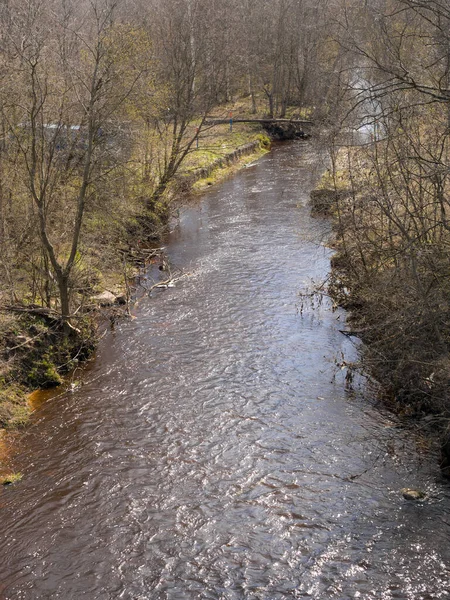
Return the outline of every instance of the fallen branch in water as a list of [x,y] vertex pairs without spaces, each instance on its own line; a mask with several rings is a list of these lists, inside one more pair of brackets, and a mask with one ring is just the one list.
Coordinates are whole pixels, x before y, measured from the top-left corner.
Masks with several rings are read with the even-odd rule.
[[149,296],[153,290],[158,288],[165,289],[169,287],[171,287],[177,282],[181,280],[190,275],[190,273],[185,273],[177,277],[170,277],[166,280],[153,284],[150,288],[144,288],[147,290],[148,294]]
[[361,336],[364,332],[363,330],[355,331],[357,330],[353,331],[339,330],[339,332],[347,337],[354,337],[361,338]]

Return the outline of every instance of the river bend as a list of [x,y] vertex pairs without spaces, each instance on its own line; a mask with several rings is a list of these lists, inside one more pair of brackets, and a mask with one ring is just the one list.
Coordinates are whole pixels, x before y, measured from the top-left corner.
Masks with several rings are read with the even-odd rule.
[[[171,262],[187,274],[176,286],[144,298],[134,310],[135,320],[123,323],[104,339],[95,362],[86,370],[84,384],[73,392],[48,399],[38,410],[16,453],[15,467],[26,475],[20,484],[0,491],[0,513],[3,541],[0,547],[0,599],[5,600],[29,599],[170,600],[392,599],[424,600],[450,597],[450,495],[448,485],[441,481],[433,459],[418,453],[415,440],[366,398],[345,389],[344,372],[336,364],[354,351],[340,331],[344,326],[344,313],[332,310],[328,303],[303,302],[298,295],[326,277],[329,269],[329,222],[311,218],[307,197],[317,177],[320,159],[306,142],[280,146],[257,163],[205,194],[202,200],[182,211],[180,223],[166,242]],[[426,489],[431,498],[421,505],[406,501],[399,491],[405,486]]]

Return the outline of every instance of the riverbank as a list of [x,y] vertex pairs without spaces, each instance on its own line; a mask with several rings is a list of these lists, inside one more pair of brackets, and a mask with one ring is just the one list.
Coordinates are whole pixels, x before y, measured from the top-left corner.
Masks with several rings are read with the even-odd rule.
[[[170,261],[189,276],[166,290],[141,299],[132,322],[125,322],[101,342],[101,352],[84,373],[83,384],[42,404],[32,428],[14,444],[11,468],[23,474],[21,482],[1,490],[0,517],[8,526],[7,543],[0,547],[0,574],[5,598],[94,597],[103,600],[122,594],[127,597],[219,597],[226,589],[238,599],[249,590],[265,600],[280,600],[293,595],[354,598],[356,588],[363,599],[375,600],[379,595],[420,596],[423,589],[436,596],[447,588],[449,488],[436,482],[437,468],[417,452],[414,436],[403,430],[395,418],[344,387],[345,372],[334,364],[344,353],[349,361],[355,354],[341,330],[346,316],[327,301],[299,309],[299,292],[328,277],[331,251],[322,245],[331,232],[328,220],[311,218],[308,196],[323,163],[309,143],[279,144],[272,153],[183,208],[178,225],[165,240]],[[419,503],[405,498],[405,489],[423,491],[428,497]]]
[[333,224],[335,254],[332,260],[332,273],[329,290],[334,299],[350,313],[347,334],[362,339],[361,367],[379,383],[381,399],[389,408],[428,435],[440,437],[442,450],[441,465],[444,474],[450,477],[450,355],[447,349],[450,340],[447,315],[450,296],[442,270],[448,244],[447,235],[442,229],[437,236],[438,221],[431,229],[429,222],[435,209],[431,204],[418,207],[418,197],[412,197],[410,205],[395,184],[399,183],[391,163],[390,179],[377,161],[387,150],[380,141],[373,145],[338,149],[332,157],[331,166],[311,195],[312,211],[330,216]]
[[[57,386],[63,382],[65,374],[92,355],[97,342],[97,329],[99,322],[116,320],[126,316],[128,303],[132,300],[134,278],[156,254],[149,250],[143,231],[139,231],[134,210],[125,215],[123,210],[113,218],[116,224],[121,216],[120,233],[113,227],[114,235],[108,236],[112,223],[111,219],[89,214],[86,226],[92,243],[83,253],[83,267],[89,300],[83,306],[76,323],[79,335],[67,337],[57,316],[53,311],[27,302],[25,292],[22,301],[0,312],[0,430],[11,430],[25,426],[31,413],[28,396],[32,390]],[[270,149],[270,141],[259,126],[243,126],[231,133],[227,124],[206,132],[199,137],[198,146],[188,156],[180,171],[167,188],[155,211],[154,241],[162,238],[174,207],[179,207],[185,197],[194,192],[198,192],[225,178],[246,164],[257,159]]]

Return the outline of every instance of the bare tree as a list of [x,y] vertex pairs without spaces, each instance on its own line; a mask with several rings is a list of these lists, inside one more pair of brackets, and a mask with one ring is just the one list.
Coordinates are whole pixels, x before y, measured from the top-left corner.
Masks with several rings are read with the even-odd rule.
[[[105,132],[114,115],[123,103],[140,74],[139,70],[127,78],[128,90],[123,87],[124,74],[117,69],[117,62],[113,47],[116,0],[97,0],[77,6],[67,1],[56,2],[50,11],[48,5],[37,0],[23,2],[19,1],[1,16],[9,20],[8,37],[9,52],[13,62],[13,81],[3,101],[3,113],[13,145],[21,159],[25,189],[33,204],[48,277],[55,280],[59,293],[60,313],[67,332],[74,330],[71,321],[71,277],[78,258],[80,239],[86,207],[103,175],[111,169],[111,162],[105,156]],[[60,228],[55,226],[55,220],[65,223],[64,235],[60,237]]]
[[449,8],[445,2],[422,2],[410,0],[382,0],[362,6],[356,2],[346,3],[340,22],[341,45],[353,58],[353,76],[348,79],[348,91],[344,122],[351,124],[359,121],[371,129],[371,139],[363,148],[349,151],[345,162],[342,149],[336,163],[335,178],[339,184],[339,170],[351,188],[340,195],[337,210],[339,255],[335,260],[348,304],[355,309],[354,313],[368,346],[366,352],[368,363],[393,398],[406,411],[433,410],[449,417],[450,327],[448,269],[450,257],[449,215],[450,207],[449,163],[450,155],[449,102]]

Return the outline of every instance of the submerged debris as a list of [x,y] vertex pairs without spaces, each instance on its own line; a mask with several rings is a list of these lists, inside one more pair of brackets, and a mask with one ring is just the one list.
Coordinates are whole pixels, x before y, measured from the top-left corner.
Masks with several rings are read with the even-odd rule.
[[403,496],[406,500],[414,501],[418,502],[423,501],[427,499],[427,494],[421,490],[417,490],[409,488],[402,488],[401,492]]

